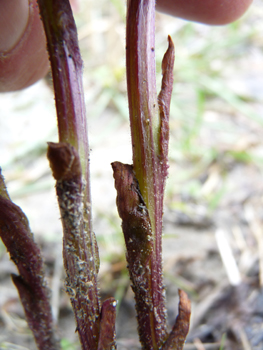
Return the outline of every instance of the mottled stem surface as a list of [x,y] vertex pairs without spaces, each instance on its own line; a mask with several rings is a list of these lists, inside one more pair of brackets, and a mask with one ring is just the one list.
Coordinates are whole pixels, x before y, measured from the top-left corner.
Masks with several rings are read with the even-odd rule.
[[112,165],[115,181],[115,185],[117,192],[117,205],[119,214],[122,220],[122,226],[127,250],[126,255],[132,288],[135,294],[136,308],[139,327],[138,328],[140,340],[146,349],[152,349],[152,341],[155,336],[153,331],[154,323],[154,319],[156,315],[156,309],[153,302],[151,283],[151,256],[153,249],[153,238],[148,211],[141,195],[137,179],[135,177],[132,165],[115,162]]
[[[163,78],[161,91],[157,99],[155,75],[155,0],[129,0],[128,5],[127,15],[126,46],[127,81],[133,153],[133,169],[135,177],[138,182],[141,195],[146,208],[150,227],[148,234],[152,236],[152,247],[148,265],[150,269],[148,287],[151,295],[152,309],[149,309],[150,327],[150,333],[146,336],[148,340],[146,349],[159,349],[165,340],[167,335],[166,324],[166,313],[162,271],[162,224],[164,187],[168,166],[169,118],[169,111],[173,80],[174,46],[169,36],[169,46],[162,63]],[[141,317],[138,315],[140,334],[144,333],[143,326],[140,322]],[[136,312],[140,312],[138,306]],[[141,339],[142,345],[145,340]]]
[[97,295],[97,275],[99,267],[99,258],[95,238],[91,241],[89,233],[89,224],[85,222],[83,210],[89,210],[88,203],[83,203],[83,195],[85,183],[82,178],[80,160],[77,152],[74,147],[66,143],[49,143],[48,152],[48,157],[54,178],[56,179],[56,188],[63,227],[63,251],[64,263],[66,274],[66,290],[70,297],[73,307],[77,324],[77,328],[83,349],[96,349],[98,344],[99,330],[99,317],[100,307]]
[[60,349],[59,342],[55,335],[55,330],[53,326],[52,314],[49,297],[50,292],[44,279],[44,267],[40,249],[34,241],[32,232],[30,230],[27,218],[20,208],[12,202],[8,194],[4,183],[4,179],[0,172],[0,235],[10,255],[11,260],[16,264],[19,275],[12,274],[13,281],[18,291],[25,313],[28,324],[33,333],[38,348],[42,350],[56,350]]
[[48,156],[53,173],[56,180],[56,187],[64,234],[63,245],[64,264],[67,276],[66,281],[66,289],[71,299],[77,324],[77,329],[83,349],[97,349],[99,340],[100,324],[100,302],[98,294],[97,279],[99,260],[96,239],[92,229],[89,163],[89,150],[85,109],[82,81],[82,72],[83,66],[78,45],[77,32],[70,5],[68,0],[38,0],[41,16],[44,26],[51,65],[55,95],[58,124],[59,144],[49,143]]

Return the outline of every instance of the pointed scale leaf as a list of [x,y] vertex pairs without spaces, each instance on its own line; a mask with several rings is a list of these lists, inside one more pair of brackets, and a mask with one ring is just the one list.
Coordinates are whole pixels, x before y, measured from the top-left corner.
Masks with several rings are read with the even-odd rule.
[[98,349],[96,350],[113,350],[117,349],[116,344],[115,322],[116,320],[116,309],[117,303],[115,299],[114,298],[110,298],[106,300],[105,300],[102,305],[101,312],[100,331]]
[[179,313],[176,319],[175,324],[167,340],[162,348],[162,350],[182,350],[184,347],[185,342],[187,334],[188,334],[190,321],[191,311],[191,305],[187,295],[184,291],[180,290],[178,291],[180,300],[179,303]]

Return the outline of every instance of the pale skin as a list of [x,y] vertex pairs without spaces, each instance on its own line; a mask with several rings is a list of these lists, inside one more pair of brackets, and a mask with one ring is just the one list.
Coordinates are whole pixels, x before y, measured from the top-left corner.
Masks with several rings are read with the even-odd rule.
[[[49,65],[46,50],[45,37],[43,31],[42,24],[39,17],[39,11],[36,4],[36,0],[0,0],[0,92],[12,91],[22,89],[30,85],[45,76],[48,70]],[[211,25],[221,25],[233,22],[243,15],[251,4],[253,0],[157,0],[157,10],[178,17],[193,21],[205,23]],[[77,6],[77,0],[71,0],[73,8]]]

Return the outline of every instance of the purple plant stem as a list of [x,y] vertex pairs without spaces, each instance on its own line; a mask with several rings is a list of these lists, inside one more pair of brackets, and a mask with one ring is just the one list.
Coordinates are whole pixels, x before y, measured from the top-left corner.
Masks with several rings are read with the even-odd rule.
[[19,271],[19,275],[12,274],[12,279],[19,293],[22,304],[24,308],[27,321],[29,326],[33,333],[38,348],[42,350],[56,350],[60,349],[59,342],[56,338],[53,326],[52,314],[49,297],[49,292],[44,277],[44,268],[40,249],[34,241],[33,236],[30,230],[27,218],[20,208],[11,201],[8,194],[5,186],[3,177],[0,171],[0,235],[10,255],[11,260],[15,263]]
[[97,277],[99,261],[96,239],[92,229],[89,162],[89,151],[83,89],[82,84],[82,71],[83,67],[78,44],[77,32],[70,5],[68,0],[38,0],[39,7],[45,30],[52,71],[58,121],[59,141],[57,145],[49,144],[48,156],[54,176],[57,181],[56,185],[62,220],[64,236],[63,245],[64,265],[67,273],[66,286],[72,302],[80,338],[83,349],[97,349],[99,336],[100,320],[100,301],[98,296]]
[[[89,158],[89,148],[85,104],[82,80],[83,64],[80,53],[78,43],[77,31],[70,5],[68,0],[38,0],[41,15],[47,39],[47,45],[51,66],[55,97],[58,124],[59,142],[66,142],[72,145],[78,152],[80,159],[83,176],[87,182],[85,189],[85,198],[87,203],[91,203],[90,189]],[[91,219],[89,221],[91,226]]]
[[97,281],[97,275],[99,267],[99,261],[95,239],[91,240],[89,233],[89,227],[85,221],[83,210],[83,189],[85,185],[82,180],[82,176],[80,160],[77,152],[74,147],[67,143],[49,143],[48,152],[47,154],[54,177],[57,181],[56,186],[57,195],[60,209],[63,228],[63,249],[64,265],[66,273],[66,290],[70,297],[74,312],[77,325],[77,329],[81,343],[83,349],[88,350],[97,349],[99,336],[100,310],[100,306],[98,298]]
[[[154,312],[150,316],[151,333],[148,337],[152,342],[147,349],[159,349],[166,338],[166,313],[162,271],[162,225],[163,205],[164,185],[167,174],[168,163],[167,159],[169,135],[169,109],[173,79],[174,47],[169,36],[169,47],[163,61],[163,75],[162,90],[157,100],[155,76],[155,0],[129,0],[128,4],[126,38],[126,52],[127,80],[131,129],[133,153],[133,167],[136,179],[138,180],[140,192],[148,210],[153,238],[153,248],[150,261],[151,277],[150,288]],[[139,323],[139,328],[144,326]]]
[[85,197],[90,204],[89,163],[89,145],[88,140],[86,115],[83,88],[82,79],[83,64],[78,45],[77,31],[70,5],[68,0],[38,0],[41,15],[47,39],[47,44],[51,65],[55,96],[57,114],[59,138],[59,142],[66,142],[72,145],[77,151],[80,158],[83,175],[86,179],[87,183]]

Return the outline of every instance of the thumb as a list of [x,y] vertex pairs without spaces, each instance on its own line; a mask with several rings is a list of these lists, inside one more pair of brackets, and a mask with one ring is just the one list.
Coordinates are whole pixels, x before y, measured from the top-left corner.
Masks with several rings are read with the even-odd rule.
[[39,11],[36,0],[0,0],[0,91],[12,91],[24,88],[32,84],[44,76],[47,72],[49,66],[46,48],[46,41],[41,20],[39,16]]

